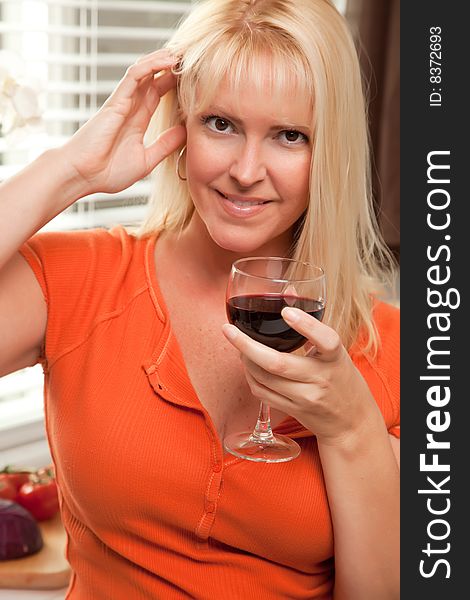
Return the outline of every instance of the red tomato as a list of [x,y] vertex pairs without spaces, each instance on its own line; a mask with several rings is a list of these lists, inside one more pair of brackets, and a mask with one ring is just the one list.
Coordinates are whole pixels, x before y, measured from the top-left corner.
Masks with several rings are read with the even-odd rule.
[[0,479],[0,498],[15,501],[17,494],[16,487],[7,479]]
[[29,481],[31,475],[34,471],[27,469],[17,469],[11,466],[6,466],[0,473],[0,481],[9,481],[14,487],[16,492],[25,483]]
[[41,479],[32,477],[30,481],[22,485],[19,491],[16,501],[29,511],[38,521],[46,520],[51,518],[59,511],[59,505],[56,481],[51,478]]

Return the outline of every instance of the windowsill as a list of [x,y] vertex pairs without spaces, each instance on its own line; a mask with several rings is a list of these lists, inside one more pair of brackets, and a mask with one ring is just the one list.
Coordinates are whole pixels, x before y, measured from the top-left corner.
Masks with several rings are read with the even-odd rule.
[[19,397],[12,397],[1,401],[0,406],[0,450],[11,447],[19,442],[28,441],[32,439],[37,439],[37,435],[38,427],[44,431],[43,427],[44,415],[43,401],[40,395],[35,391],[31,392]]
[[0,469],[9,464],[27,467],[40,467],[50,463],[51,459],[46,439],[44,421],[43,403],[41,398],[35,394],[9,400],[2,400],[0,404]]
[[44,436],[40,439],[29,443],[18,445],[7,450],[0,450],[0,470],[8,465],[13,465],[19,467],[32,468],[36,469],[48,465],[52,462],[48,445],[46,438]]

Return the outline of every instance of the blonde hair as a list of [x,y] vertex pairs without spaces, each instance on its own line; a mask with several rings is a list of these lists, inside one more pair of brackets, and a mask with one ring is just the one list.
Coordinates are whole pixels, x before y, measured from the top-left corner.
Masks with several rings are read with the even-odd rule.
[[[240,90],[244,74],[250,73],[254,82],[265,80],[256,73],[266,73],[266,56],[269,60],[271,91],[279,95],[292,84],[312,102],[312,157],[310,179],[310,195],[308,207],[297,229],[290,257],[321,265],[327,274],[327,310],[325,321],[336,330],[347,348],[352,345],[363,327],[363,350],[375,354],[379,341],[372,317],[373,295],[392,272],[393,260],[380,235],[373,208],[370,181],[370,164],[366,110],[356,49],[346,22],[329,0],[205,0],[197,4],[169,41],[168,46],[181,60],[176,71],[179,75],[178,90],[168,93],[162,100],[155,116],[153,135],[183,120],[189,112],[204,105],[214,97],[221,82],[228,77],[234,90]],[[151,213],[140,229],[140,236],[152,234],[163,229],[182,230],[190,221],[194,208],[187,185],[176,176],[176,154],[157,166]]]

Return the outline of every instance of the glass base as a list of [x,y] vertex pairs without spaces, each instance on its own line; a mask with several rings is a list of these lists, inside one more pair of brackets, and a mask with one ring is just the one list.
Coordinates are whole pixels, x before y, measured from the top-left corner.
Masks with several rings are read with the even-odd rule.
[[287,462],[297,457],[300,453],[300,446],[293,440],[286,436],[278,435],[273,436],[272,441],[266,440],[256,440],[252,432],[243,432],[230,435],[224,439],[224,446],[226,450],[237,457],[256,462],[266,462],[270,463]]

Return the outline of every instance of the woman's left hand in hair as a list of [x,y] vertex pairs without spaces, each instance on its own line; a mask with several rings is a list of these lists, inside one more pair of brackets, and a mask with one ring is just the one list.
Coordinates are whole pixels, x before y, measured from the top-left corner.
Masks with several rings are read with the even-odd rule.
[[324,443],[331,444],[346,442],[349,436],[364,430],[370,420],[380,418],[380,412],[365,381],[349,356],[338,335],[334,330],[303,311],[289,308],[283,310],[283,317],[290,326],[306,337],[312,348],[306,356],[279,352],[253,340],[234,326],[225,324],[223,330],[226,337],[240,352],[248,383],[254,396],[268,405],[293,417],[313,433]]

